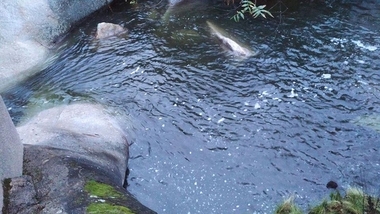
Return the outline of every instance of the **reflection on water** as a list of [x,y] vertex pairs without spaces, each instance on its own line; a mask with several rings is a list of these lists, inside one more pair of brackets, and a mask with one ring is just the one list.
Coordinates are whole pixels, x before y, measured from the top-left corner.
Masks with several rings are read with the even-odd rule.
[[[139,8],[103,15],[80,27],[68,41],[57,62],[23,85],[17,87],[3,95],[15,121],[22,116],[28,117],[38,108],[45,108],[55,104],[82,101],[98,102],[118,109],[129,116],[123,119],[129,124],[126,128],[131,143],[129,189],[141,202],[159,213],[258,213],[272,212],[276,204],[284,197],[294,194],[297,202],[305,208],[319,200],[328,193],[325,184],[333,178],[340,186],[361,185],[371,191],[379,191],[378,181],[380,177],[379,133],[373,129],[352,123],[357,117],[380,114],[379,104],[380,36],[379,25],[373,26],[371,21],[380,19],[379,6],[367,3],[334,5],[330,8],[322,5],[303,5],[298,13],[285,15],[280,25],[274,21],[256,20],[234,23],[225,15],[213,13],[211,8],[169,17],[168,22],[158,18],[166,9],[154,10],[142,3]],[[238,61],[223,52],[216,40],[211,37],[205,21],[209,19],[217,23],[255,50],[260,54],[243,61]],[[128,37],[99,41],[94,39],[96,24],[102,21],[125,24],[130,33]],[[367,18],[354,19],[365,14]]]

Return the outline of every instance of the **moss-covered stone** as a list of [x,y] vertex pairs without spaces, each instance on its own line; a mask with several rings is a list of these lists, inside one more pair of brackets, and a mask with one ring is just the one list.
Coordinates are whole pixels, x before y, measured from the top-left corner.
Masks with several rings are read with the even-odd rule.
[[114,205],[107,203],[91,203],[87,208],[86,212],[89,214],[133,214],[133,212],[129,209],[125,207],[116,205]]
[[115,188],[107,184],[102,183],[94,181],[95,180],[91,180],[87,182],[85,186],[85,191],[86,191],[91,195],[101,198],[124,198],[124,195],[116,190],[115,189]]

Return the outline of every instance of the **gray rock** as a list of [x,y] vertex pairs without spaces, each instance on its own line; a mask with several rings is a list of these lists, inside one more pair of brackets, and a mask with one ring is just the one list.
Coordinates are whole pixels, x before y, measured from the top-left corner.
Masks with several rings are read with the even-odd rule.
[[[156,213],[141,204],[127,191],[119,184],[120,176],[105,166],[100,166],[88,159],[82,155],[70,150],[60,149],[42,145],[25,145],[24,172],[27,176],[12,179],[9,186],[6,199],[10,202],[4,211],[10,214],[20,214],[39,213],[43,214],[60,213],[86,213],[90,206],[105,204],[115,206],[126,208],[135,213]],[[104,189],[99,191],[102,187]]]
[[54,107],[41,112],[17,128],[24,146],[24,158],[23,177],[8,179],[5,186],[5,205],[3,211],[10,214],[47,213],[85,213],[92,209],[103,209],[105,205],[109,211],[123,209],[137,213],[156,213],[138,202],[123,186],[127,174],[128,146],[125,135],[116,116],[112,116],[100,105],[80,103],[71,105]]
[[102,39],[123,34],[127,32],[127,29],[126,29],[121,26],[116,24],[102,22],[97,25],[97,29],[96,38],[98,39]]
[[37,213],[43,206],[39,205],[36,197],[37,195],[34,185],[32,182],[32,176],[27,176],[16,177],[18,178],[7,179],[4,186],[6,191],[6,206],[4,210],[9,214],[13,213],[18,214],[25,213]]
[[[4,178],[8,178],[20,176],[22,174],[23,154],[23,147],[20,140],[19,136],[10,117],[6,107],[3,101],[1,95],[0,97],[0,157],[0,182],[2,183]],[[3,188],[0,188],[0,210],[3,206]]]
[[120,184],[124,183],[124,176],[127,168],[128,156],[128,143],[125,135],[118,122],[115,118],[108,115],[103,107],[99,105],[89,104],[74,104],[66,106],[60,106],[45,110],[41,112],[25,123],[17,128],[22,142],[24,144],[43,145],[75,152],[76,156],[80,156],[94,163],[99,166],[105,167],[118,175]]
[[16,83],[25,79],[41,70],[54,59],[50,54],[49,48],[53,46],[55,41],[60,37],[65,34],[77,23],[84,18],[112,1],[113,0],[62,0],[58,1],[54,0],[22,0],[18,1],[8,0],[2,0],[0,3],[0,18],[1,22],[0,35],[0,92],[5,90]]

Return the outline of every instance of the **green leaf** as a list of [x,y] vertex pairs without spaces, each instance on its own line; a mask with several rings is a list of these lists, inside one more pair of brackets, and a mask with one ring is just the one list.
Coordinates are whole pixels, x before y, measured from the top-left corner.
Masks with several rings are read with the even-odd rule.
[[274,18],[272,14],[268,11],[267,10],[263,10],[262,12],[267,14],[273,18]]
[[244,19],[244,15],[241,11],[240,13],[238,13],[242,19]]
[[252,15],[254,17],[252,18],[257,18],[260,14],[260,12],[257,12]]
[[257,7],[261,10],[265,8],[266,6],[267,5],[262,5]]

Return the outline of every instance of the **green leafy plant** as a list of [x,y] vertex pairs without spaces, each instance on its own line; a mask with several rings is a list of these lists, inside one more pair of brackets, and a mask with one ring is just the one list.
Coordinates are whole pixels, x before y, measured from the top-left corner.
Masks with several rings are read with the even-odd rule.
[[256,18],[259,16],[263,16],[261,17],[266,18],[266,14],[272,17],[274,16],[268,11],[264,9],[266,6],[267,5],[262,5],[258,6],[253,2],[249,0],[243,0],[240,2],[240,6],[242,9],[237,11],[237,13],[233,16],[230,18],[233,19],[237,22],[241,19],[244,19],[246,14],[248,13],[250,15],[254,18]]
[[346,193],[346,194],[343,198],[338,191],[334,192],[330,194],[330,200],[325,200],[320,204],[314,207],[310,210],[309,214],[361,214],[365,213],[372,214],[380,214],[380,207],[378,203],[379,198],[371,196],[366,194],[361,190],[357,188],[349,188]]

